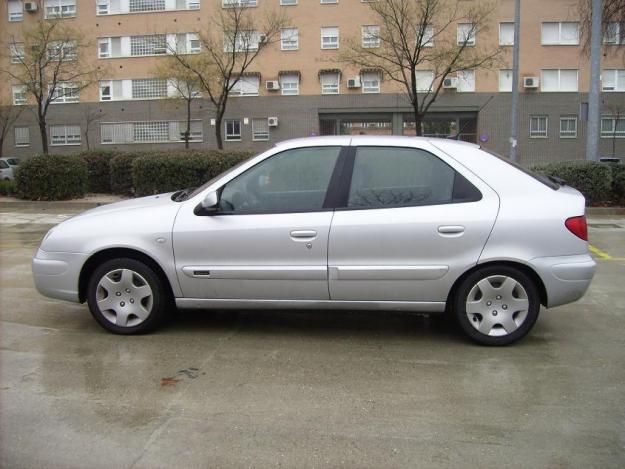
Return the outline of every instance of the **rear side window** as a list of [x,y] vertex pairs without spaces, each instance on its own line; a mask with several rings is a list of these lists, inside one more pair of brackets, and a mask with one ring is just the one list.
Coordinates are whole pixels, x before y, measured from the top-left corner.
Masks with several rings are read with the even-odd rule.
[[410,148],[384,147],[357,147],[352,178],[347,203],[348,208],[385,208],[445,204],[475,201],[481,199],[481,194],[469,181],[437,157],[423,150]]
[[[535,179],[554,190],[558,190],[560,188],[561,184],[551,179],[547,176],[543,174],[531,171],[525,168],[519,164],[506,157],[504,157],[494,152],[484,148],[481,148],[481,150],[494,156],[517,169],[527,175]],[[563,183],[565,182],[561,181]]]

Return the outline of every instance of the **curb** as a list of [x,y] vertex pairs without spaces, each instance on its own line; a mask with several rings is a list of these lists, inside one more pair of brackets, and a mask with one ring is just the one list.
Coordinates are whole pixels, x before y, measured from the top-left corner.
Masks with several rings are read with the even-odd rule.
[[625,207],[586,207],[586,214],[588,217],[599,216],[620,216],[625,215]]

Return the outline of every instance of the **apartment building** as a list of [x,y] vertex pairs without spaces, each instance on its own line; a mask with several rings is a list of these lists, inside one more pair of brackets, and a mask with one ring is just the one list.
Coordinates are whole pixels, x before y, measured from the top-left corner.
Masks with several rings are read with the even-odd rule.
[[[376,47],[377,24],[366,0],[33,0],[2,0],[5,4],[0,17],[0,48],[8,49],[13,36],[17,42],[24,28],[41,18],[60,18],[81,32],[90,45],[90,61],[107,70],[108,77],[80,91],[67,82],[49,111],[49,141],[51,152],[70,152],[86,147],[86,130],[91,145],[124,150],[182,148],[181,130],[186,123],[184,103],[170,99],[177,93],[169,80],[155,77],[155,67],[171,50],[191,54],[202,52],[198,33],[209,25],[211,17],[234,2],[244,2],[251,9],[283,9],[289,18],[288,26],[281,30],[279,41],[267,47],[234,89],[221,131],[226,148],[249,148],[261,150],[283,139],[313,135],[344,134],[414,134],[414,120],[402,88],[375,69],[349,67],[337,60],[347,38],[361,40],[364,47]],[[520,84],[519,159],[523,164],[585,158],[585,106],[589,84],[589,61],[582,51],[577,0],[522,1]],[[488,27],[470,39],[475,44],[502,48],[500,59],[492,69],[465,70],[450,77],[424,121],[424,134],[474,141],[503,154],[508,153],[512,82],[513,0],[500,0]],[[612,24],[603,41],[601,154],[625,156],[625,24]],[[34,113],[24,112],[7,137],[5,153],[26,156],[41,150]],[[212,105],[199,94],[192,103],[191,147],[215,147],[215,121]],[[24,90],[3,78],[0,103],[31,104]],[[432,71],[418,69],[417,76],[425,88],[432,84]],[[20,50],[0,54],[1,68],[8,67]],[[467,24],[454,24],[458,38],[464,37]]]

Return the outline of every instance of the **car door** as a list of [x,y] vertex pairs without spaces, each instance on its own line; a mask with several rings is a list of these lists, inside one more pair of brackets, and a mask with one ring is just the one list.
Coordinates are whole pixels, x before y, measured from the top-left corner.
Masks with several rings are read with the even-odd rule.
[[331,227],[328,259],[330,296],[332,300],[376,301],[444,302],[453,283],[462,273],[475,264],[494,224],[499,204],[498,196],[486,184],[455,161],[431,146],[427,149],[401,147],[361,146],[352,148],[346,167],[353,166],[344,190],[343,207],[336,210]]
[[327,265],[327,242],[333,210],[326,207],[326,196],[342,147],[338,146],[318,146],[305,148],[294,148],[276,153],[230,180],[219,190],[220,198],[217,211],[209,215],[203,215],[191,206],[181,209],[175,222],[173,239],[176,267],[183,295],[187,298],[276,300],[328,300]]

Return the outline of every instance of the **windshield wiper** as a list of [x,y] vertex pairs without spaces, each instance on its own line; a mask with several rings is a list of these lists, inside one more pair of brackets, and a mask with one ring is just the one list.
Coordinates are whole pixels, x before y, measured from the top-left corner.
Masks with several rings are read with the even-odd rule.
[[171,200],[177,202],[181,202],[187,200],[188,196],[192,193],[195,188],[193,187],[191,188],[187,188],[176,192],[171,196]]

